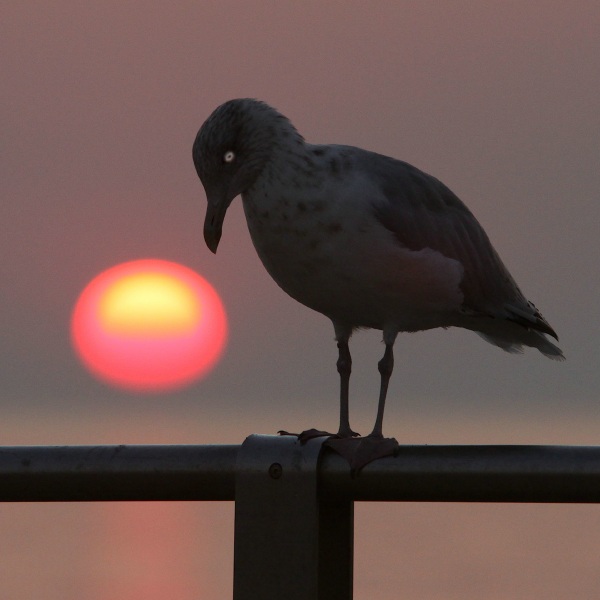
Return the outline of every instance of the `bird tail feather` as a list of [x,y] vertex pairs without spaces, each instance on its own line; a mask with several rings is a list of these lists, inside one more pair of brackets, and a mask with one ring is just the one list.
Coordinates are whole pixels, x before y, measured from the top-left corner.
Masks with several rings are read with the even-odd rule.
[[535,348],[540,351],[543,355],[553,360],[563,361],[565,358],[561,349],[549,340],[546,335],[537,331],[523,329],[522,331],[512,332],[512,335],[505,336],[500,333],[494,332],[495,333],[476,331],[483,339],[492,344],[497,346],[510,353],[523,353],[523,345]]

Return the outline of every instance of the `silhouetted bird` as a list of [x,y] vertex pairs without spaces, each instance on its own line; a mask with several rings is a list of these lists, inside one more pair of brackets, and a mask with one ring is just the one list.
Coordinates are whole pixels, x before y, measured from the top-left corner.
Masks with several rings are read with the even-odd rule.
[[[539,311],[524,296],[492,246],[484,230],[461,200],[437,179],[404,162],[358,148],[341,145],[315,145],[307,143],[287,118],[265,103],[252,99],[236,99],[219,106],[200,128],[193,147],[194,164],[206,192],[208,203],[203,235],[210,250],[216,253],[227,208],[236,196],[241,195],[252,241],[264,266],[280,287],[294,299],[332,319],[339,353],[337,368],[341,378],[339,430],[327,443],[348,459],[354,470],[381,456],[392,454],[398,442],[382,436],[382,426],[386,394],[393,367],[393,346],[398,332],[412,332],[440,327],[464,327],[509,352],[522,352],[522,346],[534,347],[551,359],[563,359],[562,351],[545,336],[558,337]],[[349,423],[348,393],[351,363],[348,341],[356,328],[382,329],[385,352],[379,364],[381,383],[377,416],[372,433],[358,440]],[[329,433],[310,429],[299,435],[302,441]]]

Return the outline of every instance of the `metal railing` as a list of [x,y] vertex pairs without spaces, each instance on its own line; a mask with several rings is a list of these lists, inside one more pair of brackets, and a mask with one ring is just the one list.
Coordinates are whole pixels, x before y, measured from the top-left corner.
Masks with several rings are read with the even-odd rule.
[[345,460],[322,446],[323,437],[301,446],[294,437],[250,435],[242,445],[0,447],[0,501],[25,502],[156,500],[235,501],[234,578],[234,600],[260,599],[313,600],[347,600],[352,598],[353,528],[353,501],[514,502],[563,503],[600,503],[600,447],[544,446],[402,446],[397,456],[374,461],[353,478]]

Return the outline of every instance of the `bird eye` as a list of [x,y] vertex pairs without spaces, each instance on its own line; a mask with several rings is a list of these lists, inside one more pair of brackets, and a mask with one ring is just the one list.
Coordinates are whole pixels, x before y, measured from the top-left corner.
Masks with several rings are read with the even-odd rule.
[[228,151],[224,154],[223,159],[223,161],[226,163],[230,163],[234,161],[235,157],[235,153],[232,151]]

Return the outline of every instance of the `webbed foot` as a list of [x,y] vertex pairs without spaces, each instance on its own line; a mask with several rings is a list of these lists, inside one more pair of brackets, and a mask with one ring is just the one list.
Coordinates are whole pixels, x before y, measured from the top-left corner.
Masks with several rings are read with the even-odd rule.
[[351,468],[351,476],[355,477],[360,471],[365,466],[376,459],[395,455],[399,445],[395,438],[387,438],[370,436],[359,438],[337,438],[333,437],[326,441],[324,445],[330,448],[347,460]]

